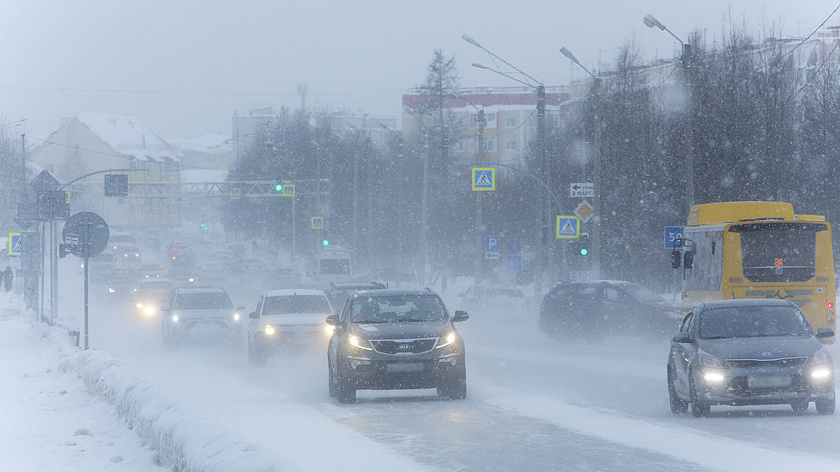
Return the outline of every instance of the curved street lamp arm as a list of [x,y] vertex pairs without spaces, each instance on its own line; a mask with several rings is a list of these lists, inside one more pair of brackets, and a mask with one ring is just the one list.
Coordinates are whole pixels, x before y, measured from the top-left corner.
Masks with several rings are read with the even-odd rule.
[[58,188],[59,191],[64,189],[68,186],[78,181],[91,176],[99,174],[114,172],[129,172],[133,170],[129,169],[107,169],[86,174],[64,184]]

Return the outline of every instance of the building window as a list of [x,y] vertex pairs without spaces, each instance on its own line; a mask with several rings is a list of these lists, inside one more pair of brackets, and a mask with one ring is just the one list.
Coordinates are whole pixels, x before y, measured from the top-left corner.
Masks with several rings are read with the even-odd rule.
[[506,150],[509,151],[514,151],[517,149],[516,140],[506,140]]
[[[496,137],[485,137],[483,142],[484,144],[484,152],[496,152]],[[472,152],[478,152],[478,137],[474,136],[470,138],[469,150]]]
[[516,117],[506,117],[505,120],[505,126],[508,128],[515,128],[517,125],[517,121]]
[[[485,123],[485,129],[491,129],[496,128],[496,114],[492,113],[484,113]],[[478,113],[470,113],[470,129],[478,129]]]

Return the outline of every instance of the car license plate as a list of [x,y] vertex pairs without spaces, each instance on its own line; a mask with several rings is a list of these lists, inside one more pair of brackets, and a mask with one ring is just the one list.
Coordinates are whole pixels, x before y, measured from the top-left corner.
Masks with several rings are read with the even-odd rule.
[[391,363],[387,365],[387,373],[414,373],[421,372],[425,369],[422,363]]
[[748,388],[754,388],[758,389],[763,388],[785,388],[791,385],[791,376],[749,376],[747,380]]

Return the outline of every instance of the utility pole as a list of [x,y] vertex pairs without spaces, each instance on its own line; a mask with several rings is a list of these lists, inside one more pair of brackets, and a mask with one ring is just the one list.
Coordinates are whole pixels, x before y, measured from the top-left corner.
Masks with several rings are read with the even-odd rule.
[[601,81],[601,77],[593,77],[594,112],[593,117],[593,128],[594,133],[593,140],[594,161],[593,170],[594,176],[593,180],[594,196],[594,214],[593,223],[591,228],[592,238],[592,261],[593,277],[600,280],[601,230],[601,157],[602,129],[600,93]]
[[423,159],[422,186],[421,231],[420,250],[422,280],[420,285],[426,285],[428,278],[427,270],[428,262],[428,194],[429,172],[429,155],[431,151],[431,147],[429,144],[430,137],[427,129],[425,133],[426,143],[426,151]]
[[[483,253],[484,248],[483,244],[482,231],[483,222],[481,192],[474,192],[476,201],[476,212],[475,241],[476,247],[474,261],[474,282],[477,286],[482,281]],[[484,162],[484,133],[485,121],[484,108],[478,110],[478,158],[479,162]]]
[[[535,297],[541,298],[545,256],[544,240],[546,222],[549,221],[550,207],[550,196],[547,196],[545,200],[539,199],[539,203],[536,233],[535,267],[534,282]],[[550,187],[552,183],[550,179],[550,172],[549,165],[546,158],[545,133],[545,87],[541,84],[536,87],[537,91],[537,117],[538,121],[537,132],[537,155],[539,166],[538,176]]]
[[690,44],[686,43],[683,46],[683,53],[682,62],[687,90],[687,102],[685,119],[686,125],[685,134],[686,184],[687,215],[695,202],[693,135],[693,78],[692,63],[691,56],[692,52]]

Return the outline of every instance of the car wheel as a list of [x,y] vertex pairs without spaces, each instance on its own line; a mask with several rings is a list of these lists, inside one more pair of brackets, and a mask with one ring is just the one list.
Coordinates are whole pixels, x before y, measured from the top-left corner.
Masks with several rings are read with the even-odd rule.
[[249,339],[248,347],[248,351],[249,363],[256,366],[261,366],[266,364],[266,357],[261,353],[257,347],[256,343],[252,343]]
[[448,389],[448,395],[450,399],[455,400],[461,400],[466,398],[467,392],[466,375],[464,374],[454,380],[450,385]]
[[689,403],[679,398],[675,389],[675,376],[672,365],[670,363],[667,368],[668,389],[670,402],[670,409],[673,414],[685,414],[687,411]]
[[808,410],[809,406],[809,402],[806,400],[803,401],[791,403],[791,406],[794,412],[804,412]]
[[699,401],[696,391],[693,372],[690,372],[689,375],[690,391],[691,405],[691,412],[694,417],[700,417],[709,416],[710,412],[710,405]]
[[339,366],[339,374],[336,380],[337,388],[337,396],[340,403],[354,403],[356,400],[356,391],[355,386],[351,384],[348,380],[342,377],[341,374],[340,363]]
[[819,400],[815,402],[816,409],[819,415],[827,415],[834,414],[835,410],[835,398],[833,397],[829,400]]

